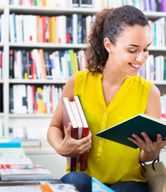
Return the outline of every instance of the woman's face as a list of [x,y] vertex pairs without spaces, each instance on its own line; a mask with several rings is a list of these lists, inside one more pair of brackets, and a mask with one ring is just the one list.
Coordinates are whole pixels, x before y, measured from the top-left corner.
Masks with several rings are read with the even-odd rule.
[[140,68],[144,63],[147,58],[149,53],[148,50],[149,46],[151,43],[151,32],[149,26],[141,27],[143,26],[136,25],[132,27],[126,27],[122,33],[119,37],[117,37],[115,45],[112,45],[111,48],[112,52],[110,60],[111,58],[111,63],[122,72],[127,74],[133,76],[137,75],[140,69]]

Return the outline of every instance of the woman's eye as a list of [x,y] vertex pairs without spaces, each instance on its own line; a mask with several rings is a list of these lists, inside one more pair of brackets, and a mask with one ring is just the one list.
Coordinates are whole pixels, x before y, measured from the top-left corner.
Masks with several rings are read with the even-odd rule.
[[135,53],[137,51],[135,50],[136,51],[131,51],[129,50],[130,53]]
[[145,52],[148,52],[150,50],[144,49]]

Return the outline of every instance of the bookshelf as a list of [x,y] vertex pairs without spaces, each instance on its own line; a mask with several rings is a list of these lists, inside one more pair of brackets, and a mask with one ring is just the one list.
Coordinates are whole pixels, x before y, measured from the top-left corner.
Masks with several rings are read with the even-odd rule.
[[67,49],[71,48],[74,49],[78,49],[85,48],[86,46],[86,44],[63,44],[47,43],[34,43],[36,44],[32,43],[9,43],[9,45],[12,49],[12,47],[17,48],[36,48],[51,49],[49,48],[53,49],[51,48],[62,49]]
[[[44,43],[13,43],[9,42],[9,16],[11,13],[27,15],[43,15],[52,16],[64,14],[65,15],[76,13],[77,14],[88,15],[92,15],[100,11],[102,9],[94,8],[56,8],[37,6],[19,6],[9,5],[9,0],[6,0],[4,6],[0,6],[0,13],[5,15],[5,23],[8,23],[3,28],[5,31],[5,37],[3,41],[4,42],[0,42],[0,50],[3,50],[4,55],[3,58],[3,80],[0,80],[0,86],[3,86],[4,112],[0,114],[0,120],[4,122],[5,130],[5,136],[8,136],[8,128],[11,127],[34,127],[38,128],[41,127],[47,129],[51,120],[53,114],[9,114],[9,87],[12,85],[22,84],[31,85],[56,85],[58,86],[66,84],[66,80],[43,80],[35,79],[37,80],[32,80],[20,79],[22,80],[14,79],[9,79],[9,53],[10,49],[31,49],[38,48],[36,49],[54,50],[58,50],[71,49],[78,50],[86,47],[86,44],[66,44]],[[166,12],[150,12],[144,11],[145,15],[150,19],[154,20],[162,17],[166,17]],[[152,46],[154,47],[150,47],[150,51],[149,54],[159,55],[161,54],[166,56],[166,47],[156,47]],[[153,83],[159,88],[162,94],[166,92],[166,81],[154,81]]]

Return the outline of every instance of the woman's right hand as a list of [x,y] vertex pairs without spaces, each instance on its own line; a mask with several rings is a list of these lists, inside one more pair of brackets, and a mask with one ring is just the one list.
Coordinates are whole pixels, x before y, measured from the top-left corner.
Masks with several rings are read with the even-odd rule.
[[70,122],[67,128],[65,136],[63,140],[59,146],[57,148],[57,153],[63,156],[68,157],[75,157],[82,154],[91,148],[91,140],[92,134],[89,130],[89,132],[88,136],[84,137],[85,138],[79,139],[77,140],[71,137],[71,126],[72,126]]

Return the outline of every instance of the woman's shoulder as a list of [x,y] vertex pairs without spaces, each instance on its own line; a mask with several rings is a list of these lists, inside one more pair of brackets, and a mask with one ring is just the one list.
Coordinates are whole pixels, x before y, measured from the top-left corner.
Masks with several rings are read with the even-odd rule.
[[139,75],[135,75],[137,76],[132,76],[131,78],[140,85],[140,84],[148,89],[150,89],[152,87],[153,83],[147,80]]
[[86,70],[82,71],[78,71],[76,74],[77,79],[79,77],[84,77],[90,75],[91,72],[89,70]]
[[78,71],[76,74],[76,78],[94,78],[95,79],[100,77],[101,79],[102,75],[102,74],[98,72],[96,72],[94,73],[88,70],[83,70],[85,71]]

